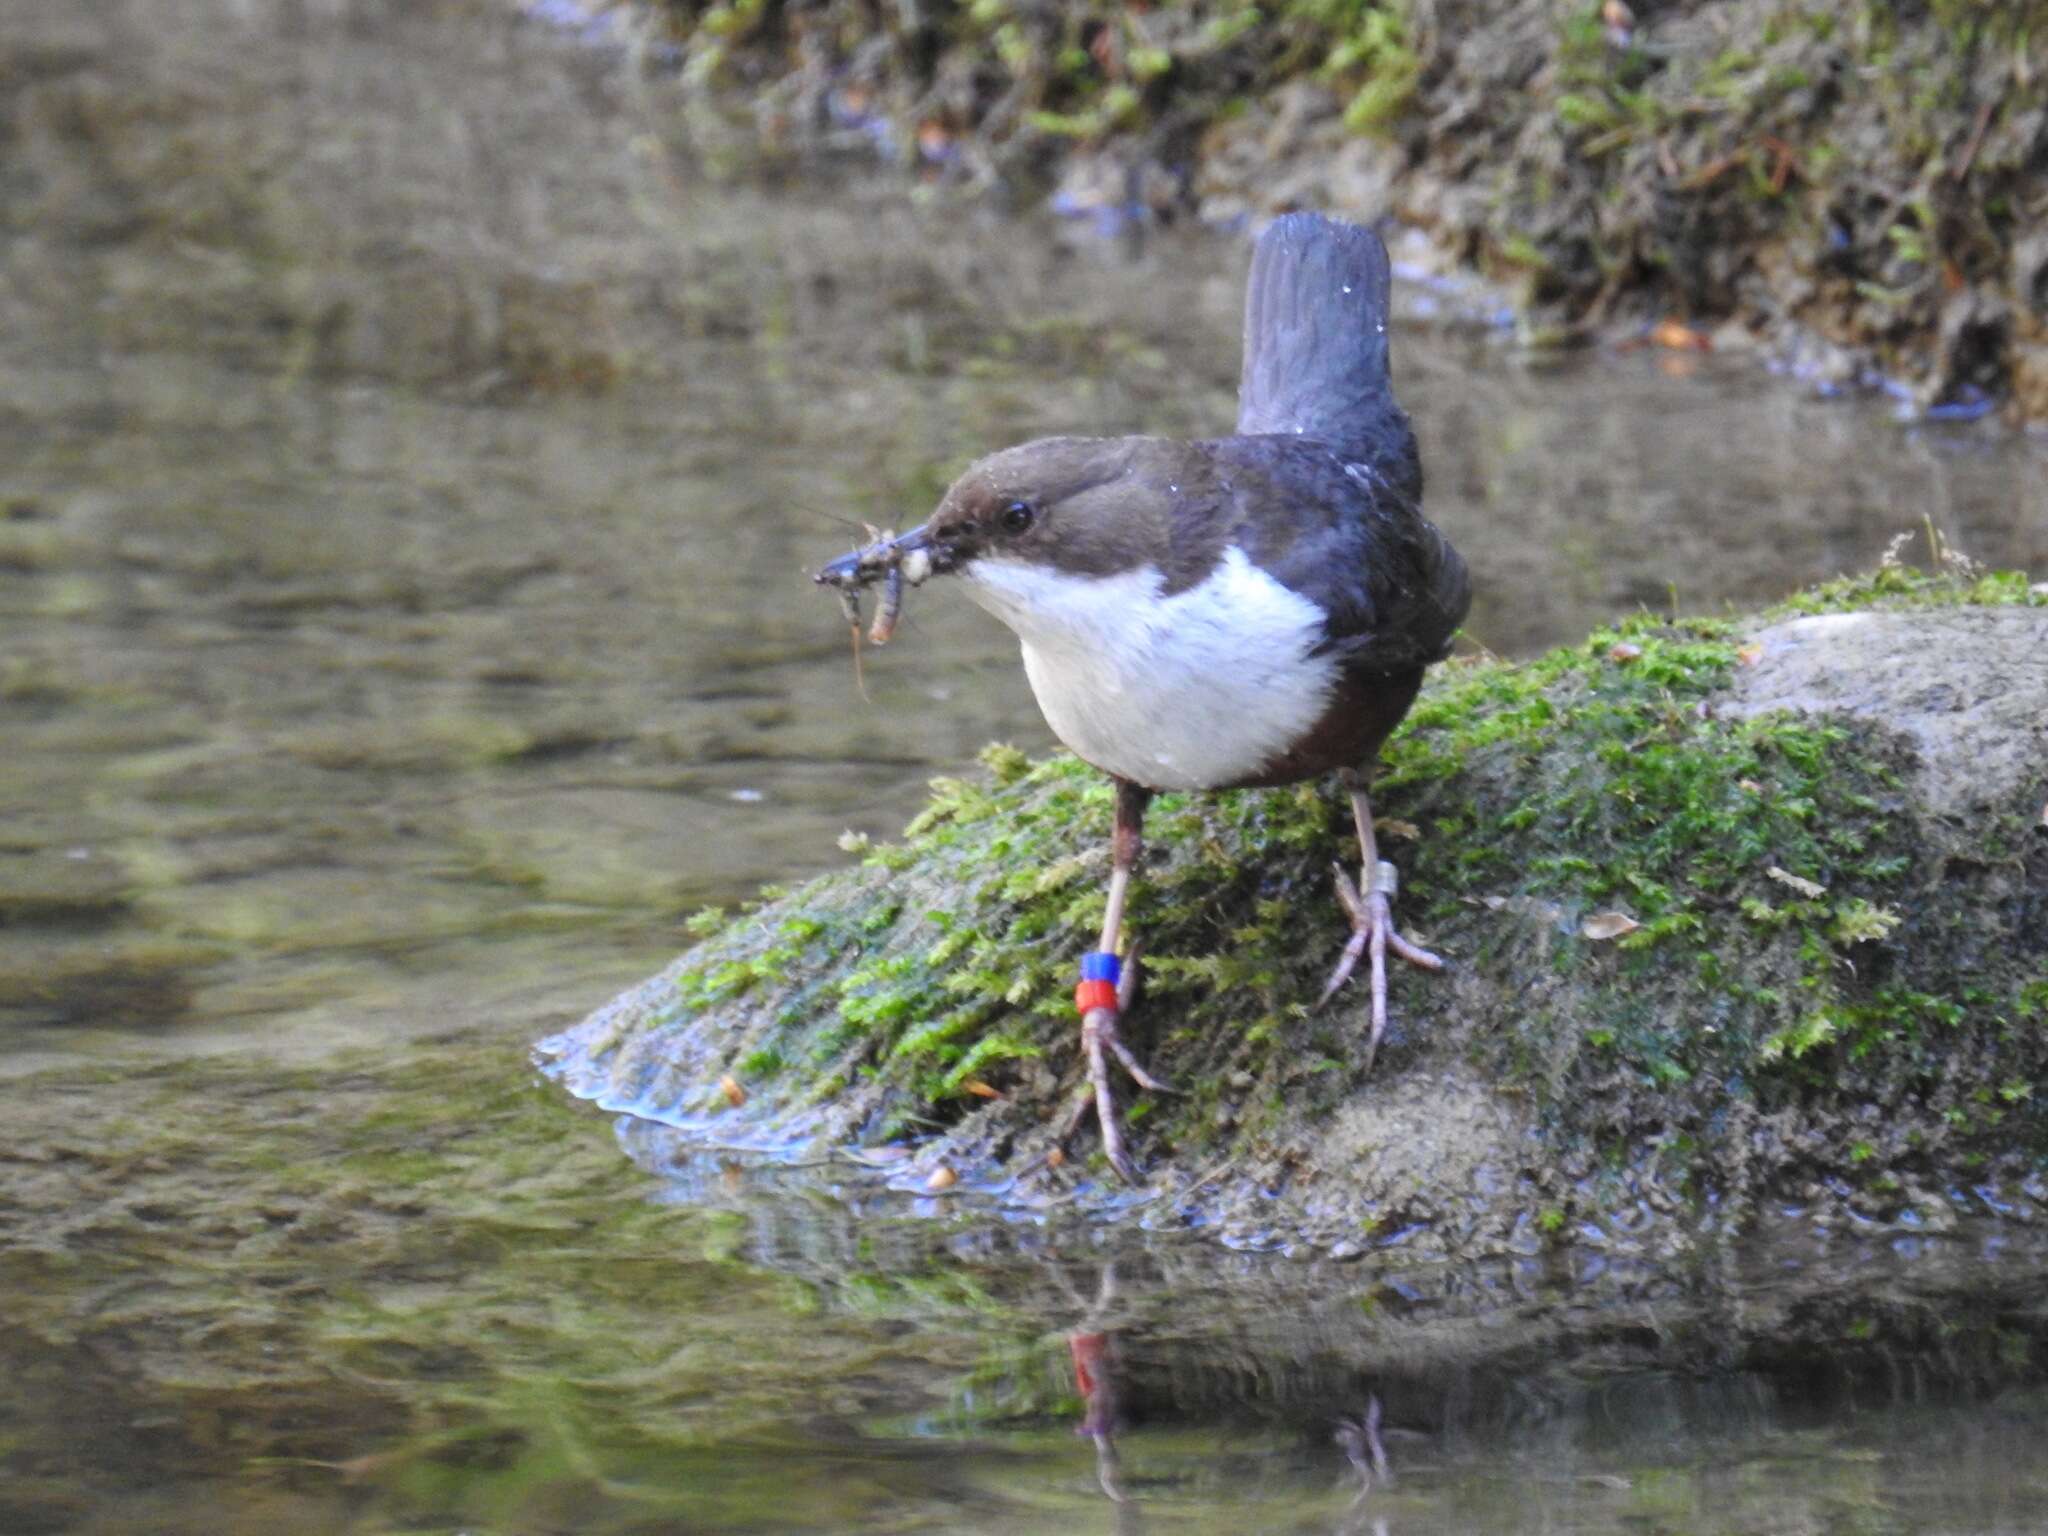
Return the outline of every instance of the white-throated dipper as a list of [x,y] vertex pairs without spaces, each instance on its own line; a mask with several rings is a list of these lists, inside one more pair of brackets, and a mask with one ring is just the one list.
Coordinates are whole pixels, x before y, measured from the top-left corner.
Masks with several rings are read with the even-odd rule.
[[1339,865],[1336,888],[1355,930],[1322,997],[1326,1000],[1369,953],[1372,990],[1368,1069],[1386,1025],[1385,951],[1435,970],[1442,961],[1398,936],[1391,920],[1394,868],[1379,861],[1362,771],[1413,703],[1426,666],[1445,657],[1470,602],[1464,561],[1421,513],[1422,467],[1409,422],[1393,396],[1388,357],[1389,260],[1375,233],[1309,213],[1277,218],[1258,239],[1248,284],[1237,433],[1194,443],[1151,437],[1041,439],[998,452],[969,466],[924,525],[831,563],[815,579],[846,592],[895,575],[916,583],[947,572],[1018,635],[1029,682],[1054,734],[1117,785],[1112,870],[1099,949],[1083,956],[1077,999],[1090,1088],[1070,1128],[1092,1101],[1112,1166],[1132,1178],[1104,1053],[1114,1054],[1142,1087],[1156,1088],[1116,1032],[1136,972],[1118,960],[1120,929],[1147,802],[1156,791],[1283,785],[1335,771],[1349,790],[1361,846],[1363,882],[1356,888]]

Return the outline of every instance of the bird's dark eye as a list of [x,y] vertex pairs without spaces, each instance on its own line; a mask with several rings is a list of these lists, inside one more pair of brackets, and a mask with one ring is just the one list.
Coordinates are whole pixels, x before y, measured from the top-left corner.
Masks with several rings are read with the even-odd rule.
[[1035,510],[1027,501],[1017,500],[1010,503],[998,514],[998,524],[1004,532],[1012,534],[1021,533],[1030,527],[1035,517]]

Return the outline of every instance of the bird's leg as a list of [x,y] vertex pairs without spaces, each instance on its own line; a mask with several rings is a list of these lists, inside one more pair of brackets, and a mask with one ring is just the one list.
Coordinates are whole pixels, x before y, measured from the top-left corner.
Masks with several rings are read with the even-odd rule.
[[1104,923],[1098,949],[1083,958],[1081,983],[1076,994],[1089,1087],[1064,1129],[1061,1139],[1069,1137],[1092,1106],[1101,1129],[1105,1154],[1121,1177],[1136,1183],[1136,1173],[1124,1146],[1121,1117],[1112,1089],[1108,1060],[1112,1054],[1140,1086],[1158,1092],[1164,1087],[1143,1069],[1118,1033],[1118,1019],[1134,995],[1137,973],[1136,954],[1120,961],[1117,950],[1131,877],[1141,849],[1143,817],[1152,792],[1125,781],[1117,780],[1112,865]]
[[1386,954],[1389,949],[1411,963],[1428,970],[1442,970],[1442,958],[1405,940],[1394,928],[1390,903],[1399,886],[1396,868],[1378,858],[1372,814],[1362,775],[1348,769],[1341,777],[1351,799],[1361,849],[1362,879],[1355,887],[1340,863],[1334,867],[1337,894],[1353,925],[1353,934],[1318,1002],[1320,1008],[1348,979],[1362,954],[1370,956],[1371,1024],[1364,1065],[1369,1072],[1386,1027]]

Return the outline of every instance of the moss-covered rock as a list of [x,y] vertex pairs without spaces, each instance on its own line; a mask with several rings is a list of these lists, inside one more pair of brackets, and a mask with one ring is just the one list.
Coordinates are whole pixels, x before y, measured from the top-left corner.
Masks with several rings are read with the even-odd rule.
[[[1441,667],[1388,752],[1374,792],[1388,852],[1403,868],[1403,924],[1453,960],[1448,976],[1394,975],[1395,1036],[1365,1075],[1359,987],[1320,1013],[1310,1007],[1348,929],[1330,893],[1330,860],[1356,857],[1342,800],[1329,785],[1159,799],[1129,929],[1144,945],[1145,993],[1127,1026],[1143,1055],[1179,1092],[1137,1100],[1131,1118],[1160,1203],[1251,1240],[1285,1228],[1331,1244],[1401,1243],[1459,1253],[1536,1247],[1583,1222],[1640,1222],[1635,1244],[1654,1253],[1707,1212],[1738,1222],[1759,1193],[1790,1188],[1871,1221],[1940,1222],[1950,1187],[2028,1175],[2048,1142],[2034,1086],[2048,1066],[2048,741],[2048,591],[2017,575],[1928,577],[1892,564],[1749,621],[1638,617],[1526,664],[1470,659]],[[1108,781],[1076,761],[990,749],[983,777],[943,780],[902,844],[731,919],[707,915],[698,949],[542,1049],[576,1093],[734,1145],[857,1142],[910,1183],[933,1173],[1022,1202],[1111,1191],[1047,1153],[1081,1079],[1070,997],[1075,965],[1101,917],[1111,803]]]
[[2048,248],[2037,233],[2048,210],[2048,118],[2036,83],[2048,69],[2048,3],[1704,1],[1605,6],[1585,1],[1284,0],[1257,8],[1226,0],[1155,6],[956,0],[882,9],[848,0],[659,0],[691,86],[741,85],[770,143],[838,138],[882,147],[922,173],[1014,187],[1062,177],[1064,205],[1115,219],[1135,204],[1217,220],[1305,205],[1373,219],[1390,212],[1428,232],[1444,255],[1513,283],[1536,312],[1538,333],[1626,317],[1673,315],[1698,325],[1734,318],[1834,383],[1855,383],[1872,360],[1931,406],[1971,415],[2004,397],[2025,417],[2048,415]]

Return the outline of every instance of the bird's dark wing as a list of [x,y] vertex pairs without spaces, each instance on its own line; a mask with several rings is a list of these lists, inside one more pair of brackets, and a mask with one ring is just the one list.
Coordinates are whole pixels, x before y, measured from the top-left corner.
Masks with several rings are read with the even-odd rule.
[[1469,579],[1459,554],[1421,514],[1422,473],[1413,433],[1392,392],[1387,332],[1390,268],[1383,242],[1363,228],[1304,213],[1275,219],[1257,242],[1248,285],[1238,433],[1208,445],[1236,508],[1229,536],[1278,579],[1329,612],[1325,648],[1364,670],[1400,671],[1441,659],[1469,605]]
[[1362,457],[1384,432],[1387,413],[1398,415],[1390,382],[1387,329],[1390,271],[1385,246],[1372,231],[1310,213],[1293,213],[1277,219],[1259,236],[1247,286],[1238,434],[1300,436],[1326,442],[1344,453]]
[[1379,461],[1350,458],[1327,445],[1298,437],[1231,437],[1205,444],[1222,487],[1227,536],[1278,581],[1320,605],[1327,613],[1323,653],[1338,655],[1357,670],[1392,672],[1421,667],[1444,658],[1470,604],[1469,578],[1463,560],[1442,533],[1420,515],[1420,466],[1403,418],[1400,443],[1386,443]]

